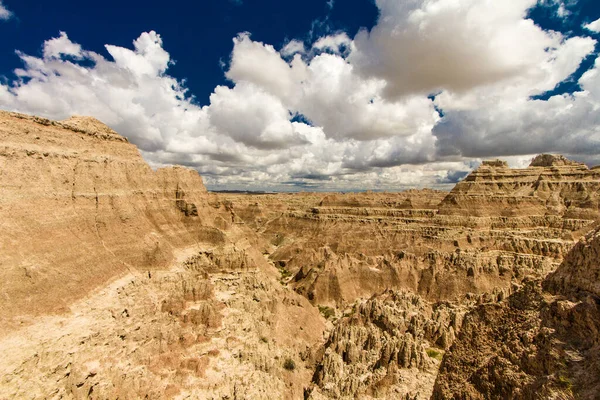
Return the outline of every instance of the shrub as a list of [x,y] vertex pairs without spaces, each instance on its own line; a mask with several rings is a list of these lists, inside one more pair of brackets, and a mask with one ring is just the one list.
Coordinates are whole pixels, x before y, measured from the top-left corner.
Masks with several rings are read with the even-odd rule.
[[295,363],[292,359],[288,358],[284,361],[283,367],[287,370],[289,371],[293,371],[296,367]]

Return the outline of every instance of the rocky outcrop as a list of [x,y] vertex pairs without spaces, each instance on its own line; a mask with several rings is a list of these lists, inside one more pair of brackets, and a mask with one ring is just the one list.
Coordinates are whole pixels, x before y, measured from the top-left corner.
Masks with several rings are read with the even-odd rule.
[[316,398],[320,395],[329,398],[353,398],[364,396],[379,398],[430,398],[432,383],[444,350],[450,346],[459,327],[463,311],[458,307],[445,304],[430,305],[417,295],[404,292],[389,291],[366,301],[356,304],[335,325],[322,351],[323,355],[313,378],[315,387],[309,390],[310,398]]
[[19,326],[32,316],[65,310],[68,305],[92,290],[129,271],[145,271],[168,267],[174,260],[175,251],[203,241],[214,243],[220,239],[214,233],[214,220],[220,211],[208,207],[206,190],[197,172],[181,167],[164,168],[154,171],[145,163],[136,147],[106,126],[93,118],[76,117],[58,122],[12,113],[0,112],[0,219],[3,223],[0,238],[0,279],[3,283],[0,302],[2,329]]
[[229,204],[211,199],[196,171],[180,167],[151,169],[127,140],[93,118],[76,117],[60,122],[13,113],[0,112],[0,281],[0,398],[241,398],[301,398],[313,375],[317,348],[324,343],[325,318],[305,298],[280,283],[278,270],[262,256],[260,238],[246,227],[235,222]]
[[416,189],[400,193],[323,194],[319,193],[260,195],[207,193],[197,172],[179,166],[152,170],[127,140],[94,118],[74,117],[61,122],[0,111],[0,293],[0,398],[311,398],[491,398],[593,398],[599,387],[599,273],[600,235],[597,231],[572,248],[584,232],[595,226],[598,215],[599,171],[554,155],[537,156],[529,168],[514,170],[501,160],[486,161],[450,193]]
[[555,294],[568,295],[572,297],[582,293],[587,293],[600,298],[600,231],[596,230],[580,240],[566,258],[562,265],[553,273],[548,276],[544,283],[544,288],[548,291]]
[[[555,269],[580,235],[594,225],[594,201],[585,204],[575,201],[577,197],[596,198],[596,173],[579,164],[561,161],[559,166],[529,168],[525,170],[512,170],[502,161],[486,162],[442,199],[441,193],[433,191],[411,191],[395,194],[388,193],[268,195],[224,195],[236,216],[259,233],[265,240],[264,248],[293,287],[315,304],[343,307],[358,298],[367,298],[388,289],[408,289],[431,301],[452,300],[467,293],[482,293],[506,290],[529,275],[542,278]],[[557,195],[569,206],[558,213],[553,205]],[[573,185],[582,188],[579,194],[570,191]],[[436,197],[439,202],[439,212],[431,203]],[[553,180],[551,185],[542,182]]]
[[599,217],[600,174],[597,170],[589,168],[583,164],[571,161],[559,155],[542,154],[536,157],[527,169],[510,169],[507,164],[496,161],[483,162],[481,166],[456,186],[439,206],[440,213],[446,215],[507,216],[557,215],[573,218],[593,219]]
[[435,384],[433,399],[464,398],[468,399],[511,398],[535,399],[540,398],[569,398],[596,399],[600,389],[600,300],[597,290],[597,285],[600,278],[600,265],[598,261],[598,251],[600,247],[600,233],[597,229],[575,246],[557,271],[543,280],[529,280],[505,301],[499,304],[489,304],[478,307],[466,316],[459,337],[445,357]]
[[[426,363],[432,358],[413,356],[424,349],[439,355],[451,348],[444,359],[453,360],[459,355],[465,359],[459,363],[444,362],[436,393],[441,398],[503,398],[512,393],[516,398],[526,398],[532,393],[557,393],[566,378],[562,369],[543,375],[540,371],[560,364],[559,359],[568,353],[555,352],[554,344],[561,340],[548,332],[539,312],[543,299],[540,282],[558,267],[583,233],[592,228],[598,216],[598,171],[558,156],[541,155],[534,160],[529,168],[516,170],[499,160],[485,162],[450,193],[442,197],[439,192],[417,191],[395,194],[373,193],[352,194],[218,195],[230,203],[231,212],[263,238],[262,249],[281,271],[281,281],[319,307],[333,325],[313,380],[314,386],[307,391],[308,398],[429,398],[439,363]],[[399,313],[412,308],[385,293],[405,290],[418,298],[423,308],[416,308],[413,328],[385,325]],[[372,319],[365,308],[373,307],[386,316]],[[418,350],[400,361],[397,355],[408,348]],[[508,378],[500,384],[492,378],[501,374]],[[481,324],[491,325],[482,335],[478,333]],[[541,351],[537,359],[530,359],[528,353]],[[395,356],[386,358],[387,344]],[[461,316],[473,309],[464,323]],[[484,356],[479,358],[475,349],[481,348]],[[558,270],[563,280],[573,280]],[[462,347],[467,337],[474,338]],[[451,347],[458,335],[461,340]],[[431,204],[437,196],[438,206]]]

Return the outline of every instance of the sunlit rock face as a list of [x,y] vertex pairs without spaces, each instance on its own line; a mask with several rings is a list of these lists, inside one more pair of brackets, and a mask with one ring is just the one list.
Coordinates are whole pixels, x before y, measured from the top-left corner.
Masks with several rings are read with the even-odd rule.
[[593,397],[599,385],[598,253],[599,171],[557,155],[539,155],[527,169],[512,169],[502,160],[485,161],[450,192],[424,189],[393,193],[310,193],[258,195],[208,193],[196,171],[176,166],[153,171],[125,138],[91,117],[73,117],[61,122],[0,111],[0,351],[0,398],[288,398],[292,399],[363,398],[413,399],[476,398]]

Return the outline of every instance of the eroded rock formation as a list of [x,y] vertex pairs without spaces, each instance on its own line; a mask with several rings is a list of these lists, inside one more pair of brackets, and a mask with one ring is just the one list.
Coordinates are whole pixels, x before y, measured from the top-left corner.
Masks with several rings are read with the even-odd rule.
[[280,284],[277,271],[252,244],[256,241],[247,231],[231,223],[231,211],[223,204],[212,204],[197,172],[179,167],[152,170],[142,159],[138,150],[110,128],[91,118],[78,117],[59,122],[4,112],[0,113],[0,273],[0,350],[0,398],[177,398],[263,398],[268,395],[283,398],[300,398],[311,381],[315,358],[312,350],[322,344],[325,325],[323,317],[306,299]]
[[593,398],[599,387],[600,232],[577,241],[598,224],[600,172],[557,155],[539,155],[526,169],[510,169],[503,160],[486,161],[449,193],[431,190],[413,190],[400,193],[309,193],[261,195],[207,193],[197,172],[179,166],[152,170],[127,140],[94,118],[74,117],[61,122],[0,111],[0,351],[0,398],[84,398],[313,399],[540,398]]
[[600,277],[600,265],[598,256],[600,249],[600,230],[595,230],[574,247],[557,271],[543,280],[529,280],[503,303],[491,305],[483,305],[475,309],[466,316],[459,338],[444,359],[436,382],[433,399],[467,398],[472,399],[503,398],[564,398],[597,399],[600,389],[600,298],[597,287]]

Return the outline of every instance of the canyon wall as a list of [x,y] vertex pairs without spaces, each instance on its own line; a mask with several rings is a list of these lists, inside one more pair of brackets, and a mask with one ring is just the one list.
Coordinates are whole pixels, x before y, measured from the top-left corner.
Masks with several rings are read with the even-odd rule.
[[93,289],[130,270],[146,271],[166,267],[174,261],[176,250],[206,240],[213,243],[223,239],[214,226],[218,213],[207,208],[206,201],[207,194],[201,178],[195,171],[179,167],[165,168],[154,171],[145,163],[136,147],[97,120],[78,117],[58,122],[18,114],[2,112],[0,116],[0,219],[3,225],[0,240],[0,280],[3,284],[0,302],[2,327],[13,326],[21,321],[11,319],[17,315],[36,315],[64,310],[67,305]]
[[153,171],[144,161],[136,147],[94,118],[75,117],[60,122],[0,111],[0,351],[0,398],[169,398],[190,396],[194,398],[237,398],[243,393],[257,399],[267,394],[282,398],[300,398],[311,380],[314,361],[313,348],[322,344],[325,325],[323,317],[306,299],[279,283],[277,270],[253,244],[258,240],[253,233],[232,223],[231,211],[222,203],[211,200],[197,171],[179,167],[163,168]]
[[97,120],[83,116],[57,121],[0,111],[0,358],[0,398],[85,398],[320,399],[537,398],[593,398],[599,387],[599,237],[600,171],[555,155],[539,155],[527,169],[510,169],[502,160],[486,161],[448,193],[429,189],[392,193],[208,194],[197,172],[181,167],[150,169],[135,146]]
[[503,303],[481,305],[466,315],[461,332],[454,345],[446,355],[437,378],[432,399],[456,399],[520,398],[525,399],[552,398],[571,399],[597,399],[600,392],[600,294],[598,287],[600,280],[600,230],[596,229],[580,241],[572,250],[558,269],[543,280],[529,280]]

